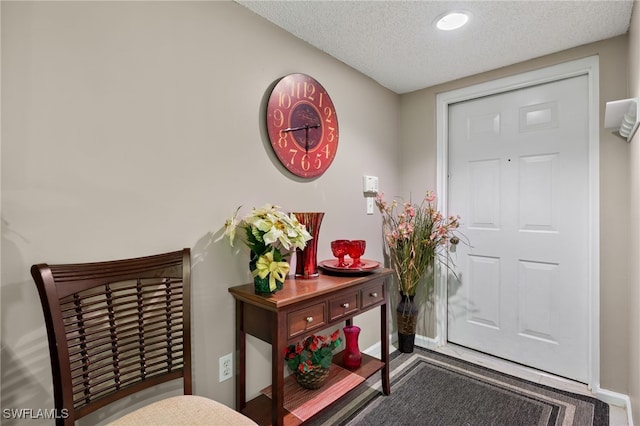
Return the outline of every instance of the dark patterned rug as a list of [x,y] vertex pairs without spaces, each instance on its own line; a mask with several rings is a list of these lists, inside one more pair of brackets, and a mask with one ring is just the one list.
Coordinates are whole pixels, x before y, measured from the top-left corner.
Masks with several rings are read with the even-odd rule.
[[592,397],[559,390],[508,375],[428,350],[417,348],[414,353],[394,356],[391,362],[391,396],[382,395],[379,374],[375,375],[308,423],[315,426],[352,425],[398,425],[521,426],[527,425],[546,426],[609,426],[609,405]]

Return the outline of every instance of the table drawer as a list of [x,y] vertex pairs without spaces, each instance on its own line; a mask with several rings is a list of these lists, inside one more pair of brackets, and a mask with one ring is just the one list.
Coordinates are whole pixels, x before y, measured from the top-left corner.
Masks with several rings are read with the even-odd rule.
[[356,292],[348,294],[346,294],[340,297],[333,299],[329,301],[329,315],[330,321],[334,321],[344,316],[358,311],[358,298]]
[[361,290],[361,307],[365,308],[380,302],[384,300],[384,291],[385,289],[383,280],[382,281],[374,285],[366,287]]
[[327,323],[326,316],[326,304],[322,302],[297,311],[292,312],[288,316],[288,336],[291,338],[305,333],[311,330],[321,327]]

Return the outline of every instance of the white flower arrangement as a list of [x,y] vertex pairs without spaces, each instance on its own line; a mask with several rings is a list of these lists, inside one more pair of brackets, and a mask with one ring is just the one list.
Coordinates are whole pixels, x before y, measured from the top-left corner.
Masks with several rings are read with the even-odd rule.
[[251,212],[242,219],[238,221],[239,206],[236,211],[225,223],[225,235],[229,237],[231,246],[234,246],[238,227],[244,231],[240,237],[244,243],[251,251],[251,260],[256,266],[252,271],[253,276],[264,280],[269,276],[269,290],[274,291],[284,282],[290,267],[285,258],[295,249],[304,249],[308,241],[312,238],[305,226],[298,221],[292,212],[288,215],[280,211],[278,206],[267,204],[260,208],[253,208]]

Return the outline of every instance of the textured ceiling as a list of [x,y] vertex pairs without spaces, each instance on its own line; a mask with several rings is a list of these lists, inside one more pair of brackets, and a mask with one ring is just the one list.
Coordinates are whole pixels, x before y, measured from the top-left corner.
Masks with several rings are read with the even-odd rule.
[[[405,93],[592,42],[627,33],[634,1],[588,1],[584,0],[564,1],[365,1],[311,1],[235,1],[303,40],[368,76],[396,93]],[[437,31],[433,24],[437,17],[450,10],[464,10],[471,13],[470,22],[460,30],[447,32]]]

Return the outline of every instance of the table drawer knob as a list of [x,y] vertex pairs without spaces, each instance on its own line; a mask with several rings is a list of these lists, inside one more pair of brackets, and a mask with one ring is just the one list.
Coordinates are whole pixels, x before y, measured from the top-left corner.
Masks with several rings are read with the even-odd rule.
[[376,292],[372,292],[374,293],[370,293],[370,296],[374,298],[378,297],[378,293]]
[[306,316],[306,322],[309,323],[313,322],[313,318],[312,316],[308,316],[307,318]]
[[348,309],[350,305],[349,304],[349,303],[344,303],[343,302],[342,307],[346,309],[347,307]]

